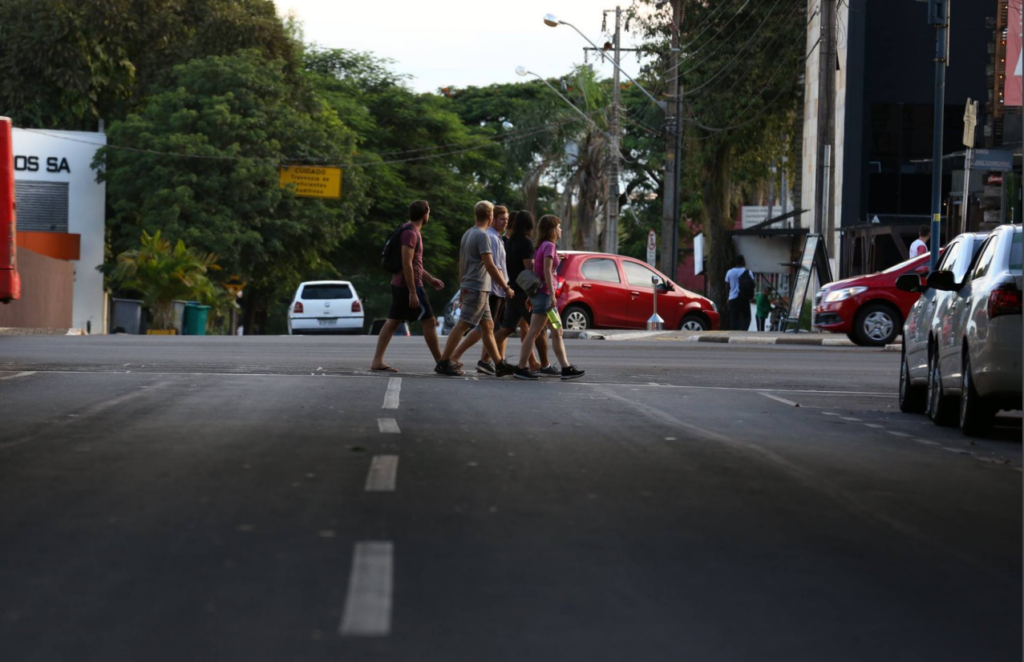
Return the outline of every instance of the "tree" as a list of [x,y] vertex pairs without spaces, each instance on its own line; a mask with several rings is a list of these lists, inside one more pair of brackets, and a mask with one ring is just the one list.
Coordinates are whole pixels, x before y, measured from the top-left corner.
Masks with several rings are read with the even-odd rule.
[[191,300],[201,297],[208,299],[217,297],[212,292],[212,286],[207,272],[220,269],[213,254],[204,254],[186,246],[180,239],[174,246],[159,230],[153,235],[142,232],[138,247],[119,254],[111,277],[124,288],[141,292],[143,296],[143,305],[152,311],[155,329],[173,329],[173,301],[178,300]]
[[141,112],[110,125],[108,147],[99,150],[94,165],[99,168],[99,178],[108,183],[110,240],[116,253],[128,248],[140,231],[162,231],[165,236],[218,254],[225,269],[249,281],[245,302],[247,328],[251,328],[256,305],[264,305],[283,282],[295,282],[310,269],[316,269],[353,229],[352,222],[365,203],[359,170],[345,170],[342,200],[304,199],[279,186],[278,165],[288,163],[342,163],[352,160],[356,137],[315,93],[290,86],[284,60],[267,61],[259,51],[241,51],[235,55],[206,57],[174,68],[172,86],[147,98]]
[[[732,248],[728,233],[733,227],[733,205],[742,195],[744,187],[758,187],[768,176],[771,158],[790,154],[799,137],[795,135],[794,120],[799,110],[799,77],[802,70],[805,22],[797,19],[807,10],[803,0],[773,0],[769,2],[745,3],[735,7],[718,3],[684,2],[684,19],[680,28],[682,56],[678,72],[684,88],[685,167],[682,181],[684,210],[699,210],[709,254],[704,264],[710,297],[722,308],[729,292],[723,277],[731,263]],[[649,0],[636,0],[631,10],[636,26],[654,52],[666,54],[671,13],[668,8],[651,11]],[[668,70],[664,56],[650,66],[648,73],[660,84],[676,72]],[[777,151],[765,150],[772,145]]]

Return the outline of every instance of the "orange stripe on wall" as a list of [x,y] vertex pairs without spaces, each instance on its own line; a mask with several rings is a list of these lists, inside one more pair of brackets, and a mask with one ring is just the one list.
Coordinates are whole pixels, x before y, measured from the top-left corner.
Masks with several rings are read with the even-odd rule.
[[79,234],[48,232],[18,231],[16,235],[16,242],[18,246],[49,257],[65,260],[79,260],[81,238]]

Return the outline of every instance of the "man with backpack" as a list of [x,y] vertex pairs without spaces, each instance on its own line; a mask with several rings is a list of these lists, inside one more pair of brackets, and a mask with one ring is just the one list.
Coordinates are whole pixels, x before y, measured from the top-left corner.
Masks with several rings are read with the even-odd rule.
[[382,254],[382,267],[394,274],[391,283],[392,300],[387,320],[380,330],[375,354],[370,369],[379,372],[398,372],[384,362],[384,354],[395,332],[402,323],[418,320],[422,325],[424,338],[436,363],[441,357],[434,312],[423,288],[424,281],[437,290],[444,289],[444,283],[427,272],[423,267],[423,250],[421,228],[429,222],[430,210],[427,201],[419,200],[412,203],[409,208],[410,221],[397,228],[388,239]]
[[752,273],[746,268],[744,255],[736,255],[735,266],[726,273],[725,280],[730,286],[729,300],[730,330],[748,331],[751,321],[750,304],[755,295],[756,283]]

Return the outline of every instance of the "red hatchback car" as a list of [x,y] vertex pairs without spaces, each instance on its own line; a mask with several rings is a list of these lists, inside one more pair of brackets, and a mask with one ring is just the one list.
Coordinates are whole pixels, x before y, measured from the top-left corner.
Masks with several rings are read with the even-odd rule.
[[895,285],[896,279],[905,274],[926,275],[929,271],[929,253],[905,261],[879,273],[851,278],[830,283],[819,290],[815,298],[813,323],[815,328],[835,333],[845,333],[856,344],[868,346],[881,346],[892,343],[901,331],[904,321],[921,294],[898,290]]
[[596,327],[644,329],[653,311],[653,292],[652,277],[657,276],[663,284],[659,286],[658,313],[664,320],[665,329],[702,330],[717,330],[719,326],[719,315],[713,303],[708,299],[679,287],[664,275],[638,260],[624,256],[590,252],[560,251],[559,256],[557,303],[565,328],[569,330],[583,330]]

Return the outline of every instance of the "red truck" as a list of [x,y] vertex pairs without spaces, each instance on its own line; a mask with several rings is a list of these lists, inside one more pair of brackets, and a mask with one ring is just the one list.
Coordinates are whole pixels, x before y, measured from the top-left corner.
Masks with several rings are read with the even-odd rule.
[[5,117],[0,117],[0,302],[7,303],[20,297],[20,283],[16,266],[16,251],[15,234],[16,230],[13,150],[12,145],[12,121]]

